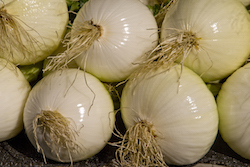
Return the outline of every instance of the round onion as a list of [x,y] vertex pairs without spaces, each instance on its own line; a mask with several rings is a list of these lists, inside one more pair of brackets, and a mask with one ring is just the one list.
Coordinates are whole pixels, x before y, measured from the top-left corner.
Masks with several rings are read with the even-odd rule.
[[[147,166],[159,166],[164,165],[164,160],[167,164],[180,165],[185,165],[193,163],[197,161],[207,153],[214,142],[218,131],[218,116],[216,103],[214,97],[208,89],[202,79],[195,73],[184,66],[182,72],[180,80],[181,65],[177,65],[169,70],[161,67],[153,71],[143,73],[132,80],[129,80],[124,87],[121,98],[121,115],[127,130],[124,140],[124,144],[116,151],[122,164],[132,163],[131,166]],[[162,162],[159,164],[155,163]]]
[[34,86],[30,93],[25,106],[24,113],[24,125],[27,136],[38,152],[40,152],[49,159],[65,162],[71,162],[86,159],[96,154],[101,151],[111,137],[115,121],[113,101],[112,100],[109,93],[101,82],[96,77],[77,69],[64,69],[66,70],[52,72],[47,75]]
[[137,0],[107,0],[103,1],[97,0],[88,0],[79,11],[73,23],[71,32],[66,37],[66,43],[70,46],[65,53],[55,57],[51,64],[47,69],[51,68],[64,67],[59,64],[65,64],[74,58],[78,66],[100,79],[101,81],[110,82],[118,82],[126,79],[138,66],[135,64],[145,60],[140,58],[148,51],[154,48],[158,43],[158,29],[155,18],[149,9],[144,4]]
[[[170,8],[169,7],[162,24],[161,31],[161,47],[165,56],[163,56],[181,63],[193,70],[202,77],[205,82],[213,81],[222,79],[228,76],[243,64],[248,58],[250,51],[250,15],[246,9],[239,0],[229,0],[225,1],[219,0],[178,0]],[[158,58],[162,56],[161,54]]]

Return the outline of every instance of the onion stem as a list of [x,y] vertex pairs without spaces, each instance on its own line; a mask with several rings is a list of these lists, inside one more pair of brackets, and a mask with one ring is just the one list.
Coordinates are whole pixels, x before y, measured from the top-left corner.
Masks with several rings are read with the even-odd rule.
[[78,135],[78,132],[70,125],[70,121],[59,113],[60,112],[54,111],[43,111],[33,119],[33,131],[36,144],[38,153],[41,149],[44,159],[44,160],[46,164],[46,161],[43,149],[39,143],[38,134],[38,128],[41,128],[42,132],[43,140],[51,150],[53,152],[57,155],[58,159],[63,162],[59,155],[61,151],[60,150],[65,148],[68,152],[71,163],[72,165],[73,161],[72,158],[71,153],[76,153],[79,151],[80,147],[76,142],[76,135]]
[[118,147],[116,151],[116,158],[118,162],[121,166],[141,167],[142,166],[167,166],[167,165],[164,160],[162,152],[156,141],[157,136],[154,131],[151,124],[146,121],[140,121],[128,129],[123,137],[123,139]]

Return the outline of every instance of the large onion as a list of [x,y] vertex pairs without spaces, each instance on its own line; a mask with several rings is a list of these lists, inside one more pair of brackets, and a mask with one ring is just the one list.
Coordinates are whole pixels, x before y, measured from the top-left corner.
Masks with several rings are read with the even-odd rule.
[[155,57],[158,61],[163,59],[180,62],[194,71],[199,75],[207,82],[217,80],[219,80],[228,76],[243,64],[248,58],[250,51],[250,15],[246,9],[239,0],[177,0],[168,10],[163,21],[161,29],[161,44],[159,47],[162,51]]
[[201,78],[191,70],[184,66],[180,80],[181,65],[174,66],[169,71],[161,67],[154,71],[146,72],[137,77],[133,80],[129,80],[124,87],[121,98],[121,112],[122,118],[127,129],[122,146],[118,149],[117,154],[122,165],[135,166],[160,166],[164,165],[164,160],[167,164],[180,165],[185,165],[193,163],[197,161],[207,153],[214,142],[218,131],[218,118],[217,107],[213,96]]

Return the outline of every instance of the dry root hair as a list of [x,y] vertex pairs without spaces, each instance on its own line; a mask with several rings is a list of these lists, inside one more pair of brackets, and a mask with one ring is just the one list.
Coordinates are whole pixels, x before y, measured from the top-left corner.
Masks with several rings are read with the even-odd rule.
[[51,151],[55,153],[58,159],[63,162],[63,161],[60,156],[60,153],[62,149],[67,150],[71,163],[71,167],[73,164],[72,153],[76,153],[81,150],[81,147],[77,144],[76,139],[76,137],[79,133],[69,120],[56,111],[42,111],[41,114],[37,115],[33,120],[33,130],[34,138],[36,143],[37,151],[39,152],[41,151],[43,155],[45,163],[47,163],[46,160],[45,156],[46,156],[42,147],[39,142],[38,135],[38,129],[41,129],[42,133],[42,139],[50,149]]
[[[82,22],[77,22],[72,28],[65,36],[64,40],[62,42],[67,49],[64,52],[57,55],[48,57],[48,58],[52,59],[44,70],[45,71],[50,71],[67,68],[67,65],[73,60],[81,55],[92,46],[93,42],[98,39],[101,35],[101,28],[99,25],[95,25],[92,20],[88,21]],[[85,64],[87,60],[87,57],[85,57]]]
[[[170,34],[163,40],[165,41],[160,42],[158,46],[154,48],[154,49],[143,56],[143,58],[145,61],[139,64],[141,66],[136,71],[129,76],[129,80],[134,80],[141,75],[147,73],[151,73],[151,72],[156,70],[160,67],[164,68],[166,72],[177,65],[177,60],[179,61],[183,68],[184,62],[187,57],[193,48],[197,49],[198,51],[199,47],[198,40],[199,40],[193,32],[176,29],[168,29],[174,32]],[[181,77],[181,72],[180,75]]]
[[114,144],[115,143],[111,144],[119,147],[118,148],[115,153],[117,162],[122,166],[131,167],[140,167],[159,166],[163,167],[164,166],[166,167],[167,165],[164,160],[164,157],[162,153],[161,149],[158,144],[156,138],[159,136],[156,136],[155,132],[152,128],[152,125],[146,121],[139,121],[133,126],[128,129],[124,135],[118,132],[116,135],[123,140]]

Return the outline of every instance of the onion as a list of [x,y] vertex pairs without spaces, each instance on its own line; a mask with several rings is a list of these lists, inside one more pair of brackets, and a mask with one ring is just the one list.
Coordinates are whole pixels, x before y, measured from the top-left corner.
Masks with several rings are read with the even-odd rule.
[[[56,161],[67,162],[71,162],[86,159],[96,154],[101,151],[111,137],[115,121],[113,101],[105,87],[97,78],[87,73],[77,69],[66,69],[62,71],[55,71],[48,74],[35,85],[31,91],[25,105],[24,114],[24,125],[27,136],[36,149],[48,158]],[[44,157],[45,163],[47,159]]]
[[205,82],[213,81],[222,79],[228,76],[243,64],[248,58],[250,51],[250,15],[246,9],[239,0],[177,0],[170,8],[169,7],[162,24],[161,31],[161,42],[156,53],[151,55],[151,61],[158,60],[160,65],[176,61],[176,62],[183,63],[202,77]]
[[58,67],[64,67],[59,64],[64,64],[71,61],[72,59],[76,59],[76,63],[83,69],[97,77],[102,81],[109,82],[118,82],[127,78],[138,66],[134,64],[142,61],[140,58],[143,54],[152,49],[158,44],[158,29],[155,18],[147,7],[138,0],[107,0],[103,1],[97,0],[90,0],[84,4],[82,8],[79,11],[73,23],[72,30],[66,37],[66,38],[70,36],[70,39],[65,41],[68,44],[69,48],[65,53],[55,57],[51,64],[46,70],[50,68],[55,69]]
[[165,163],[175,165],[185,165],[193,163],[197,161],[201,158],[208,152],[215,140],[218,130],[218,116],[216,103],[213,96],[206,86],[202,79],[196,73],[184,66],[180,79],[181,66],[177,65],[168,70],[162,67],[157,68],[156,70],[142,73],[134,79],[127,82],[122,92],[121,99],[121,116],[127,130],[124,136],[121,144],[116,153],[120,164],[126,166],[165,166]]
[[65,0],[1,0],[0,3],[0,42],[1,44],[0,49],[0,53],[1,57],[7,59],[15,64],[22,65],[27,65],[39,62],[51,54],[59,45],[61,39],[62,39],[66,29],[66,25],[68,24],[68,14],[67,5]]
[[22,118],[24,106],[29,93],[31,88],[28,81],[26,80],[24,76],[18,68],[11,63],[6,61],[5,59],[0,58],[0,81],[1,85],[0,90],[0,100],[1,98],[0,105],[1,105],[0,120],[1,125],[0,132],[0,142],[3,141],[7,140],[14,137],[18,134],[23,130],[23,120]]
[[250,93],[250,88],[249,84],[250,80],[250,75],[249,71],[250,65],[249,63],[240,68],[229,77],[223,84],[217,98],[217,102],[220,122],[219,125],[219,130],[221,135],[223,139],[228,145],[230,147],[238,154],[246,159],[250,159],[250,143],[249,139],[250,129],[249,125],[250,121],[249,117],[250,115],[249,107],[250,101],[249,97]]

